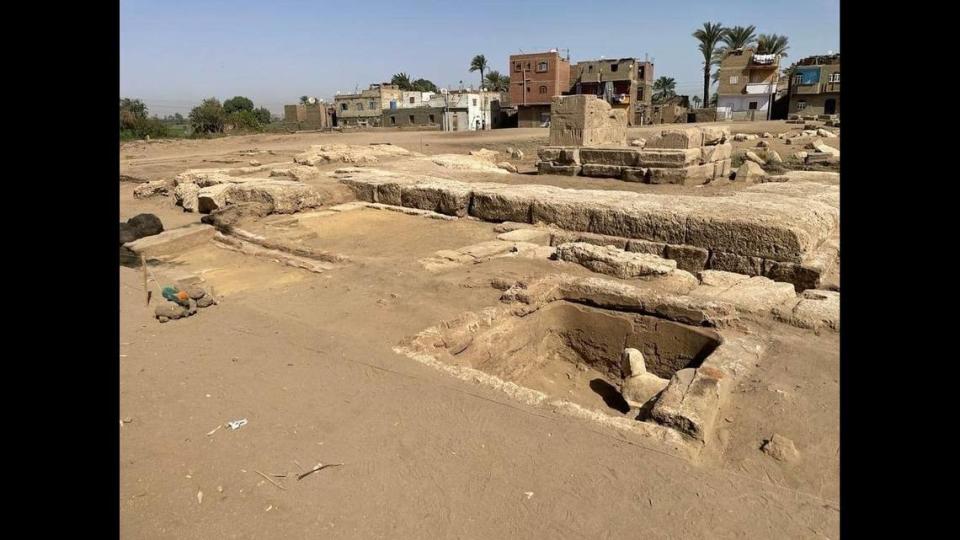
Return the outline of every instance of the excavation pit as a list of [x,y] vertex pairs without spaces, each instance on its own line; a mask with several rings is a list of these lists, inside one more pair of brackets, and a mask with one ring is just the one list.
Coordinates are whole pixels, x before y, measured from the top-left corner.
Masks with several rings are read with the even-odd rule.
[[631,411],[619,393],[622,379],[621,355],[625,347],[642,351],[646,362],[647,371],[668,380],[680,369],[699,367],[723,340],[713,329],[700,328],[653,316],[598,308],[567,301],[554,301],[522,317],[510,316],[494,322],[488,327],[465,333],[452,326],[442,340],[446,347],[442,359],[455,365],[475,369],[503,380],[544,393],[553,398],[565,400],[612,415],[638,417],[638,411]]

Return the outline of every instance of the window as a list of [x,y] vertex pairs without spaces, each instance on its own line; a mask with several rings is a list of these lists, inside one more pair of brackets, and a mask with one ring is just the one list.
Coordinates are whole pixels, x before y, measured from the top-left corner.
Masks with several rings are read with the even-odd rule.
[[758,102],[754,101],[752,101],[748,103],[748,109],[751,110],[757,110],[758,106]]
[[526,64],[526,69],[529,70],[531,69],[531,64],[532,63],[528,62]]
[[515,71],[522,71],[522,64],[519,62],[518,61],[515,65]]
[[593,65],[588,65],[588,72],[592,72],[593,70]]
[[347,111],[348,109],[348,104],[346,103],[341,103],[341,111]]
[[638,77],[641,79],[645,78],[644,77],[644,66],[638,66]]
[[840,81],[840,73],[838,72],[834,72],[836,73],[831,73],[829,76],[829,82],[832,83],[839,83]]
[[539,88],[539,93],[542,94],[546,94],[547,92],[547,86],[543,85],[542,84]]
[[536,71],[539,72],[546,72],[548,69],[548,63],[546,62],[538,62]]
[[477,101],[478,101],[475,97],[472,101],[473,106],[477,106]]
[[362,111],[364,108],[363,109],[363,104],[360,102],[358,102],[357,105],[357,109],[358,111]]
[[377,108],[376,105],[375,101],[371,100],[368,105],[370,110],[374,110]]
[[390,119],[391,125],[396,125],[396,117],[394,116],[390,116]]
[[412,124],[416,124],[414,115],[409,115],[409,122]]
[[526,90],[528,94],[531,90],[529,86],[527,86],[526,89]]
[[793,80],[793,84],[798,86],[802,84],[803,78],[801,74],[796,74]]
[[429,121],[431,124],[435,123],[435,116],[432,114],[430,114],[429,117]]
[[799,112],[799,110],[803,110],[806,108],[807,104],[805,101],[798,101],[797,103],[797,107],[796,107]]
[[610,71],[613,72],[617,72],[619,67],[617,63],[616,65],[615,63],[610,65]]
[[639,87],[638,90],[638,95],[637,99],[643,101],[644,89],[643,87]]
[[738,82],[738,76],[734,75],[729,77],[729,84],[737,84]]
[[416,103],[415,102],[415,97],[410,97],[409,99],[409,103],[412,104]]

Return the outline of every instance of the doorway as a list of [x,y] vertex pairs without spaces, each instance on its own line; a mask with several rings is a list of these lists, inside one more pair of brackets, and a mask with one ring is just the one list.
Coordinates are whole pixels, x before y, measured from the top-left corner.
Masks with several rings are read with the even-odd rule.
[[825,101],[824,106],[824,113],[829,115],[836,114],[836,99],[830,98]]

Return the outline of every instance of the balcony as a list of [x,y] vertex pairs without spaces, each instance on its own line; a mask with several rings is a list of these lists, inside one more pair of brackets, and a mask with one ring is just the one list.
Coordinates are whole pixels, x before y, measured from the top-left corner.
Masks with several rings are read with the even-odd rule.
[[792,94],[799,95],[804,95],[817,94],[821,93],[821,83],[814,83],[816,84],[802,85],[794,85],[792,88]]
[[757,95],[765,95],[773,93],[775,90],[775,85],[770,83],[749,83],[745,85],[744,94]]

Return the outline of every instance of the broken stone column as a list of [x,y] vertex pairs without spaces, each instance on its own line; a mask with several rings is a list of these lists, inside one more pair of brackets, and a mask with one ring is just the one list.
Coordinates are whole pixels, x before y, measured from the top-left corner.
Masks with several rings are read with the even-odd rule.
[[621,388],[621,393],[628,405],[634,408],[640,408],[666,388],[670,381],[647,372],[643,355],[639,350],[632,348],[625,348],[621,357],[621,369],[623,376],[623,380]]

